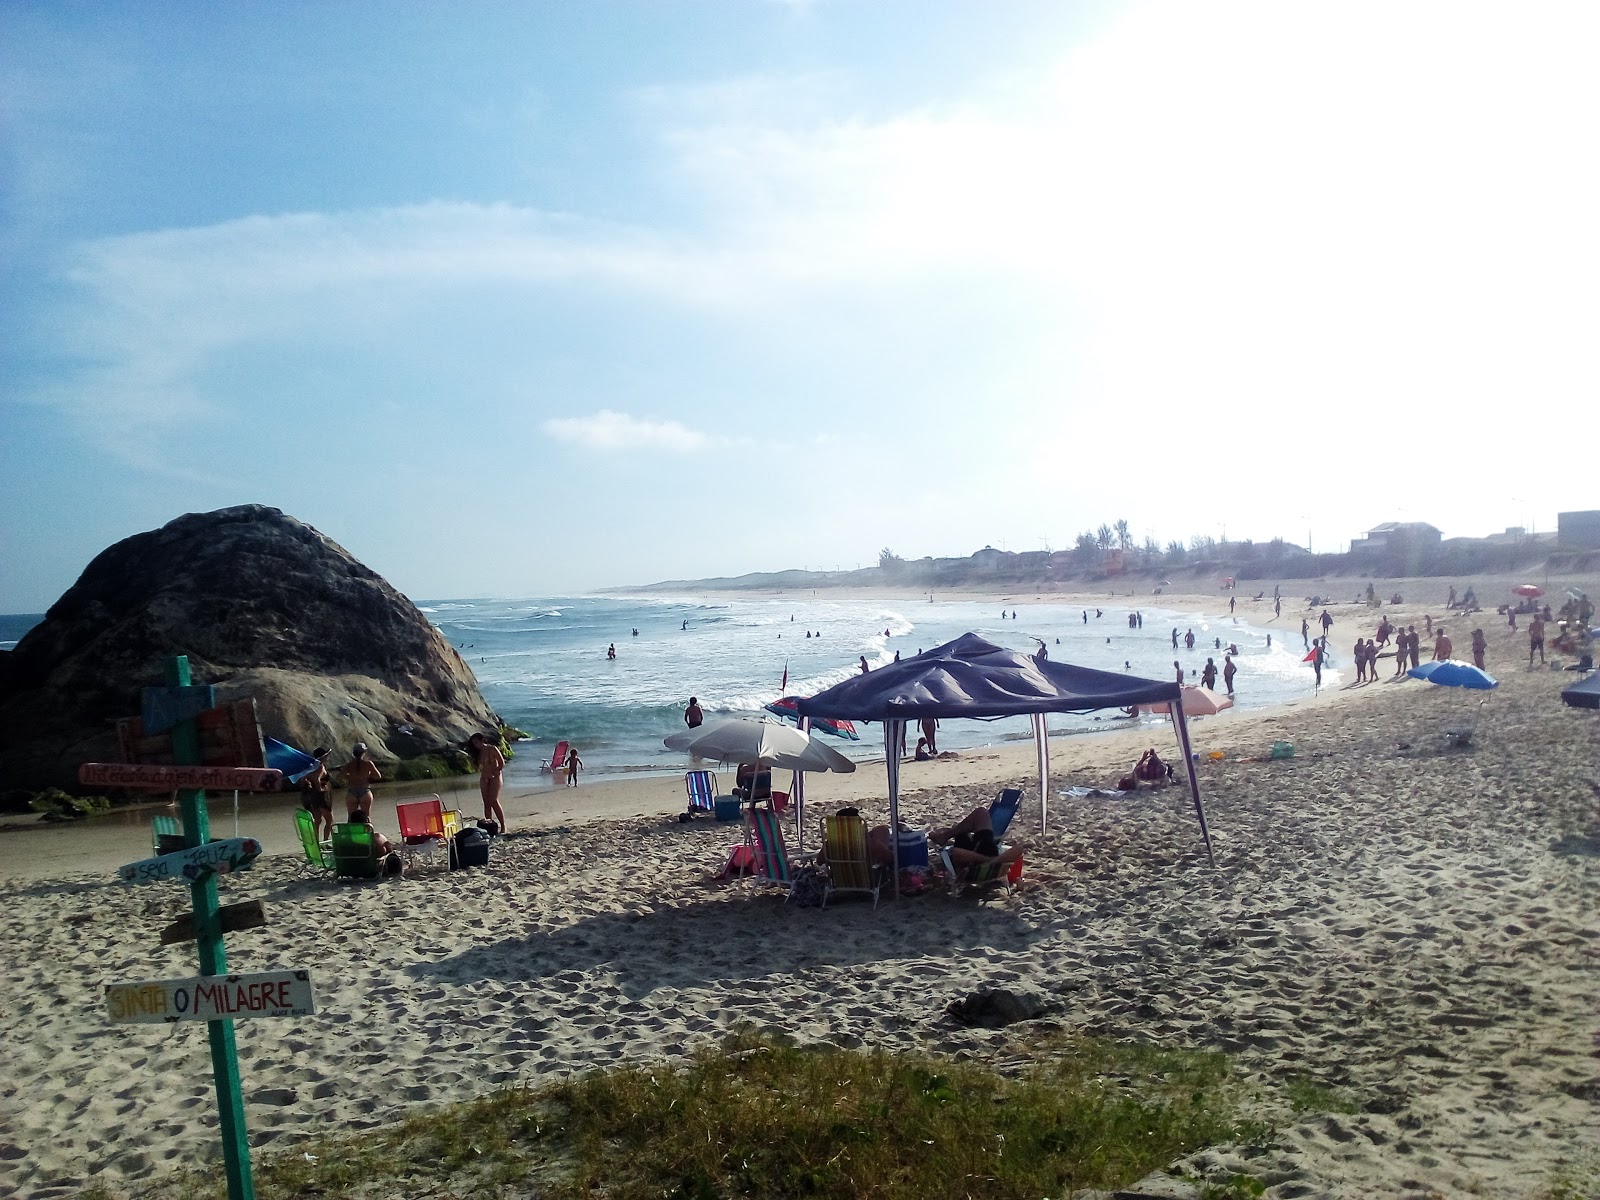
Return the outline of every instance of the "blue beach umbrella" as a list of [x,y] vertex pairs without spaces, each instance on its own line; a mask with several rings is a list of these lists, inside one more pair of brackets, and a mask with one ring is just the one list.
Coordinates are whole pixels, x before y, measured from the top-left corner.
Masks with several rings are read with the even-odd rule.
[[1489,690],[1498,686],[1498,681],[1483,670],[1470,663],[1458,660],[1443,660],[1424,663],[1406,672],[1410,677],[1422,679],[1441,686],[1467,688],[1477,690]]

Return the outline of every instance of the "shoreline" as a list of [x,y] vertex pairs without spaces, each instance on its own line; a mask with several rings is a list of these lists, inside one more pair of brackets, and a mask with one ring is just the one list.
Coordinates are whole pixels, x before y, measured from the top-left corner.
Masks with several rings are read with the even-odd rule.
[[[1195,1152],[1173,1167],[1215,1182],[1243,1174],[1265,1182],[1267,1200],[1303,1195],[1467,1195],[1514,1200],[1597,1165],[1600,1075],[1585,1047],[1592,1037],[1600,857],[1600,717],[1559,703],[1566,675],[1520,667],[1520,638],[1496,631],[1489,660],[1502,679],[1467,749],[1449,750],[1442,735],[1476,699],[1415,681],[1354,688],[1272,714],[1198,723],[1195,741],[1218,867],[1209,868],[1185,788],[1145,789],[1124,800],[1052,798],[1049,830],[1041,830],[1031,745],[955,761],[906,765],[901,805],[909,823],[944,823],[1007,783],[1025,788],[1014,830],[1027,862],[1018,891],[977,900],[942,893],[797,910],[778,891],[708,881],[740,827],[679,821],[679,780],[526,790],[513,799],[526,822],[497,844],[488,870],[411,869],[400,878],[341,886],[277,852],[219,883],[225,901],[263,898],[270,924],[228,937],[231,970],[312,969],[315,1015],[238,1024],[248,1126],[256,1152],[293,1152],[332,1122],[354,1131],[401,1120],[415,1107],[617,1064],[674,1063],[744,1024],[780,1029],[797,1040],[1028,1061],[1039,1025],[987,1032],[952,1025],[944,1006],[976,987],[1004,987],[1040,996],[1061,1031],[1227,1053],[1245,1086],[1271,1096],[1296,1079],[1351,1098],[1344,1111],[1264,1109],[1272,1135]],[[107,847],[67,835],[68,860],[30,862],[0,883],[12,935],[0,950],[0,1006],[29,1036],[8,1043],[0,1104],[11,1148],[0,1161],[0,1191],[45,1200],[101,1180],[113,1188],[216,1156],[204,1035],[196,1027],[112,1026],[102,1016],[104,983],[193,974],[193,946],[157,946],[156,931],[188,906],[183,888],[121,886],[104,868],[147,853],[148,841],[125,826]],[[1122,773],[1148,739],[1141,730],[1052,744],[1052,792]],[[810,787],[809,812],[867,796],[869,816],[882,819],[883,774],[872,767]],[[475,1052],[418,1071],[414,1048],[465,1041]],[[1278,738],[1296,743],[1294,759],[1259,761]],[[43,850],[38,834],[0,838]]]

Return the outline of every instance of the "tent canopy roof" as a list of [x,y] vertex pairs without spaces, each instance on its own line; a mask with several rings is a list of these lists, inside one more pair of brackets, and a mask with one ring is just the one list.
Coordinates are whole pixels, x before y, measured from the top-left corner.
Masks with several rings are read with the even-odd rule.
[[944,645],[852,678],[797,703],[801,715],[878,721],[930,718],[990,718],[1046,712],[1081,712],[1178,700],[1181,692],[1176,681],[1155,681],[1057,662],[1038,662],[1024,653],[998,646],[970,632]]

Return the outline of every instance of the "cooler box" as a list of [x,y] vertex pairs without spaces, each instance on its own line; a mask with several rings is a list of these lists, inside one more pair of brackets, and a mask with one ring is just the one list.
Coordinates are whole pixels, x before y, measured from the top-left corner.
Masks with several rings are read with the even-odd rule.
[[474,827],[463,830],[455,836],[455,852],[451,867],[486,867],[489,863],[489,837],[481,830]]
[[921,831],[903,831],[898,834],[898,863],[901,868],[917,866],[926,867],[929,863],[929,847],[926,833]]
[[716,821],[739,821],[741,814],[741,800],[737,797],[715,797],[714,802],[714,813]]

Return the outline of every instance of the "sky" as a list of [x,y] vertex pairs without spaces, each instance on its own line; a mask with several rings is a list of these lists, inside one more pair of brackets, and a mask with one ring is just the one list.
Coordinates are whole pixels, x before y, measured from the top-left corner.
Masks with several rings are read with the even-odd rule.
[[1600,158],[1595,157],[1600,5],[971,2],[967,0],[594,0],[579,4],[270,1],[256,4],[7,0],[0,21],[0,611],[42,611],[105,545],[188,512],[263,502],[313,524],[412,597],[551,595],[673,578],[872,564],[883,546],[904,557],[1070,547],[1078,531],[1126,518],[1137,538],[1282,538],[1330,551],[1383,520],[1428,520],[1451,536],[1554,526],[1557,511],[1600,506],[1584,468],[1600,377]]

